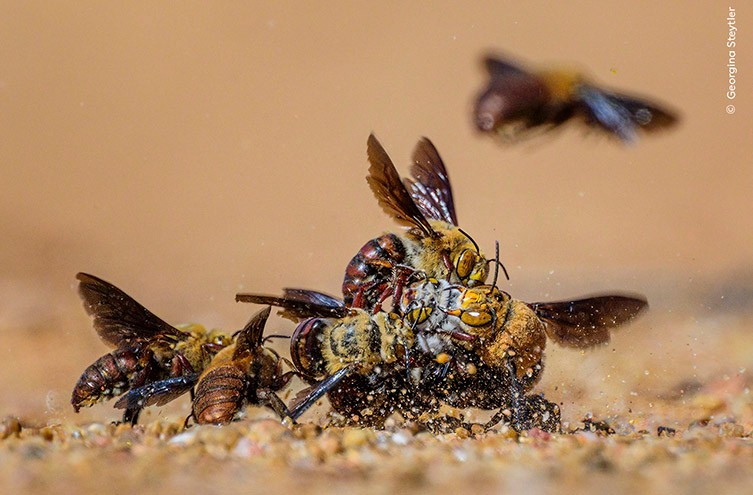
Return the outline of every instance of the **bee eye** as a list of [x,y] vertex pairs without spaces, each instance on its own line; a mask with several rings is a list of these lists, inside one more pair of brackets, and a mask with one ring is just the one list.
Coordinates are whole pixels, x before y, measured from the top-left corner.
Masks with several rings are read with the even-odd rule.
[[476,253],[469,249],[464,249],[458,257],[457,259],[455,271],[460,280],[465,280],[469,277],[478,258]]
[[479,327],[488,325],[493,321],[493,316],[491,312],[487,311],[482,312],[476,311],[463,311],[460,316],[461,321],[472,327]]
[[406,314],[406,319],[412,324],[420,324],[426,321],[432,312],[432,307],[421,307],[416,309],[415,309]]

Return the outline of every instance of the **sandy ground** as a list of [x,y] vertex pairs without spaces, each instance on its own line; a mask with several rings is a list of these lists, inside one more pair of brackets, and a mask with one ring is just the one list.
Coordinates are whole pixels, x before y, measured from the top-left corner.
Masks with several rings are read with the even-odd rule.
[[[175,7],[136,2],[120,8],[97,4],[6,3],[0,6],[0,234],[0,420],[0,482],[9,493],[96,492],[179,491],[328,492],[335,488],[361,493],[444,490],[549,493],[561,491],[747,492],[751,482],[753,415],[750,372],[753,368],[753,234],[750,193],[753,189],[751,101],[749,89],[728,100],[728,3],[710,2],[698,6],[630,5],[609,1],[578,8],[531,3],[479,2],[472,5],[339,3],[328,10],[296,3],[229,3]],[[139,428],[112,427],[119,415],[107,403],[73,415],[69,391],[84,368],[107,350],[93,331],[75,292],[74,273],[85,270],[110,280],[171,323],[193,321],[230,329],[240,328],[253,309],[232,301],[237,291],[277,292],[286,285],[338,293],[344,266],[365,241],[395,226],[377,207],[365,183],[365,141],[373,130],[403,173],[417,138],[428,135],[438,147],[452,176],[460,224],[489,252],[497,239],[512,280],[503,288],[526,301],[543,301],[618,289],[646,294],[652,311],[617,333],[608,347],[585,354],[551,347],[539,391],[561,405],[567,432],[580,428],[586,415],[607,422],[616,433],[583,432],[517,437],[501,430],[466,438],[465,432],[436,437],[392,425],[384,431],[323,429],[325,406],[292,429],[277,424],[266,411],[248,410],[248,419],[223,429],[208,427],[180,431],[188,400],[145,413]],[[629,148],[574,128],[507,148],[473,131],[469,113],[473,96],[485,81],[479,57],[491,49],[532,62],[573,64],[608,86],[653,96],[681,112],[681,126]],[[752,16],[741,5],[737,12],[736,65],[753,68]],[[274,319],[270,332],[291,331],[290,322]],[[676,430],[674,436],[657,436],[659,426]]]

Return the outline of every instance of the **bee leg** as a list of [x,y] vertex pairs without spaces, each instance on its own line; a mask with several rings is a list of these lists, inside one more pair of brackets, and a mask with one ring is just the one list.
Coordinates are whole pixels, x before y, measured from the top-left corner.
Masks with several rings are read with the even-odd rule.
[[286,386],[287,386],[290,381],[293,377],[297,375],[297,371],[290,371],[283,374],[279,375],[279,377],[275,384],[274,390],[280,390]]
[[518,432],[529,429],[527,414],[526,402],[521,385],[517,377],[517,370],[512,356],[508,356],[505,362],[505,366],[509,376],[510,407],[500,409],[484,426],[485,430],[493,427],[498,423],[502,421],[508,422],[513,429]]
[[284,421],[289,418],[291,418],[291,413],[286,405],[274,391],[270,389],[261,389],[257,391],[257,396],[260,400],[260,402],[268,406]]
[[188,429],[191,425],[189,425],[189,421],[192,417],[193,418],[195,422],[195,418],[193,410],[192,410],[190,414],[186,417],[183,424],[183,428],[184,430]]
[[[353,299],[351,306],[353,308],[367,309],[368,305],[370,305],[370,298],[369,296],[372,290],[379,286],[377,282],[373,282],[366,283],[360,286]],[[380,292],[384,289],[380,289],[379,288]]]
[[125,410],[123,415],[122,422],[124,424],[129,423],[133,426],[137,425],[138,419],[142,408],[132,408]]
[[450,257],[450,253],[448,251],[444,250],[441,253],[441,259],[445,267],[448,271],[448,275],[447,280],[449,280],[454,270],[454,266]]
[[526,429],[527,418],[526,411],[524,406],[525,400],[522,387],[517,376],[517,370],[514,362],[513,357],[509,356],[506,360],[506,367],[510,377],[510,383],[512,418],[512,426],[517,432]]
[[431,372],[424,377],[422,377],[422,381],[426,380],[425,381],[426,388],[430,389],[439,386],[440,382],[445,379],[454,360],[451,359],[445,363],[433,368]]
[[188,360],[182,353],[178,352],[174,357],[172,362],[171,371],[171,376],[177,376],[194,373],[193,367]]
[[335,388],[344,378],[356,369],[355,363],[341,369],[334,374],[315,385],[311,389],[297,405],[291,410],[289,415],[290,419],[294,421],[298,419],[306,410],[312,406],[324,395]]

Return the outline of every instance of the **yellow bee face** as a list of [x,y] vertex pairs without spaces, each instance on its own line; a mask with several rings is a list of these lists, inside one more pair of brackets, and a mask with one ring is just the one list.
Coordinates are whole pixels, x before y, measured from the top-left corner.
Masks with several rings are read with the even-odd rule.
[[503,320],[508,310],[510,296],[493,286],[481,286],[473,288],[468,288],[462,291],[457,307],[449,310],[448,313],[458,317],[464,323],[472,328],[479,329],[479,336],[487,336],[493,332],[497,321]]
[[472,287],[484,283],[488,275],[488,265],[484,257],[474,249],[464,248],[454,258],[453,263],[456,275],[462,284]]
[[430,221],[431,226],[440,234],[439,240],[429,239],[424,241],[423,251],[431,252],[433,256],[428,256],[419,263],[417,268],[424,271],[432,277],[446,279],[453,283],[471,287],[484,283],[488,275],[488,263],[483,254],[473,240],[457,227],[441,221]]

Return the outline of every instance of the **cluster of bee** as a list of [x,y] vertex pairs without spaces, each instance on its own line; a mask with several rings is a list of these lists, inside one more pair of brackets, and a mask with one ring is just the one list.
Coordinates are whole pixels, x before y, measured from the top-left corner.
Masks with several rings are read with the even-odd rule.
[[[114,407],[124,409],[123,421],[135,424],[143,407],[164,404],[190,391],[193,405],[191,415],[197,423],[223,424],[239,416],[247,405],[267,406],[282,418],[295,421],[325,395],[331,407],[350,423],[379,427],[394,413],[435,431],[465,425],[462,419],[442,413],[442,407],[491,410],[486,429],[503,422],[518,431],[537,427],[549,432],[560,430],[559,406],[532,392],[543,370],[546,341],[581,350],[609,342],[611,329],[632,319],[648,305],[642,296],[606,295],[558,302],[526,303],[515,299],[497,286],[501,265],[498,246],[495,259],[488,259],[470,235],[459,228],[448,173],[438,152],[429,139],[420,139],[414,151],[410,178],[402,179],[380,142],[371,134],[367,144],[369,167],[367,182],[384,212],[408,229],[369,239],[347,265],[342,286],[343,299],[308,289],[284,289],[282,295],[237,294],[236,301],[265,305],[241,330],[231,334],[194,325],[172,327],[113,285],[92,275],[78,273],[79,292],[102,340],[115,348],[85,369],[74,389],[71,402],[75,410],[119,396]],[[569,93],[581,99],[570,102],[550,88],[556,78],[530,75],[503,61],[489,60],[492,83],[478,98],[476,114],[479,127],[488,131],[513,121],[526,128],[561,123],[581,108],[588,108],[596,122],[622,139],[630,139],[636,127],[669,119],[670,114],[639,100],[615,95],[582,83],[572,85]],[[281,315],[298,323],[290,338],[290,359],[281,356],[265,344],[273,335],[263,335],[272,306],[279,307]],[[279,396],[295,375],[307,384],[288,405]]]

